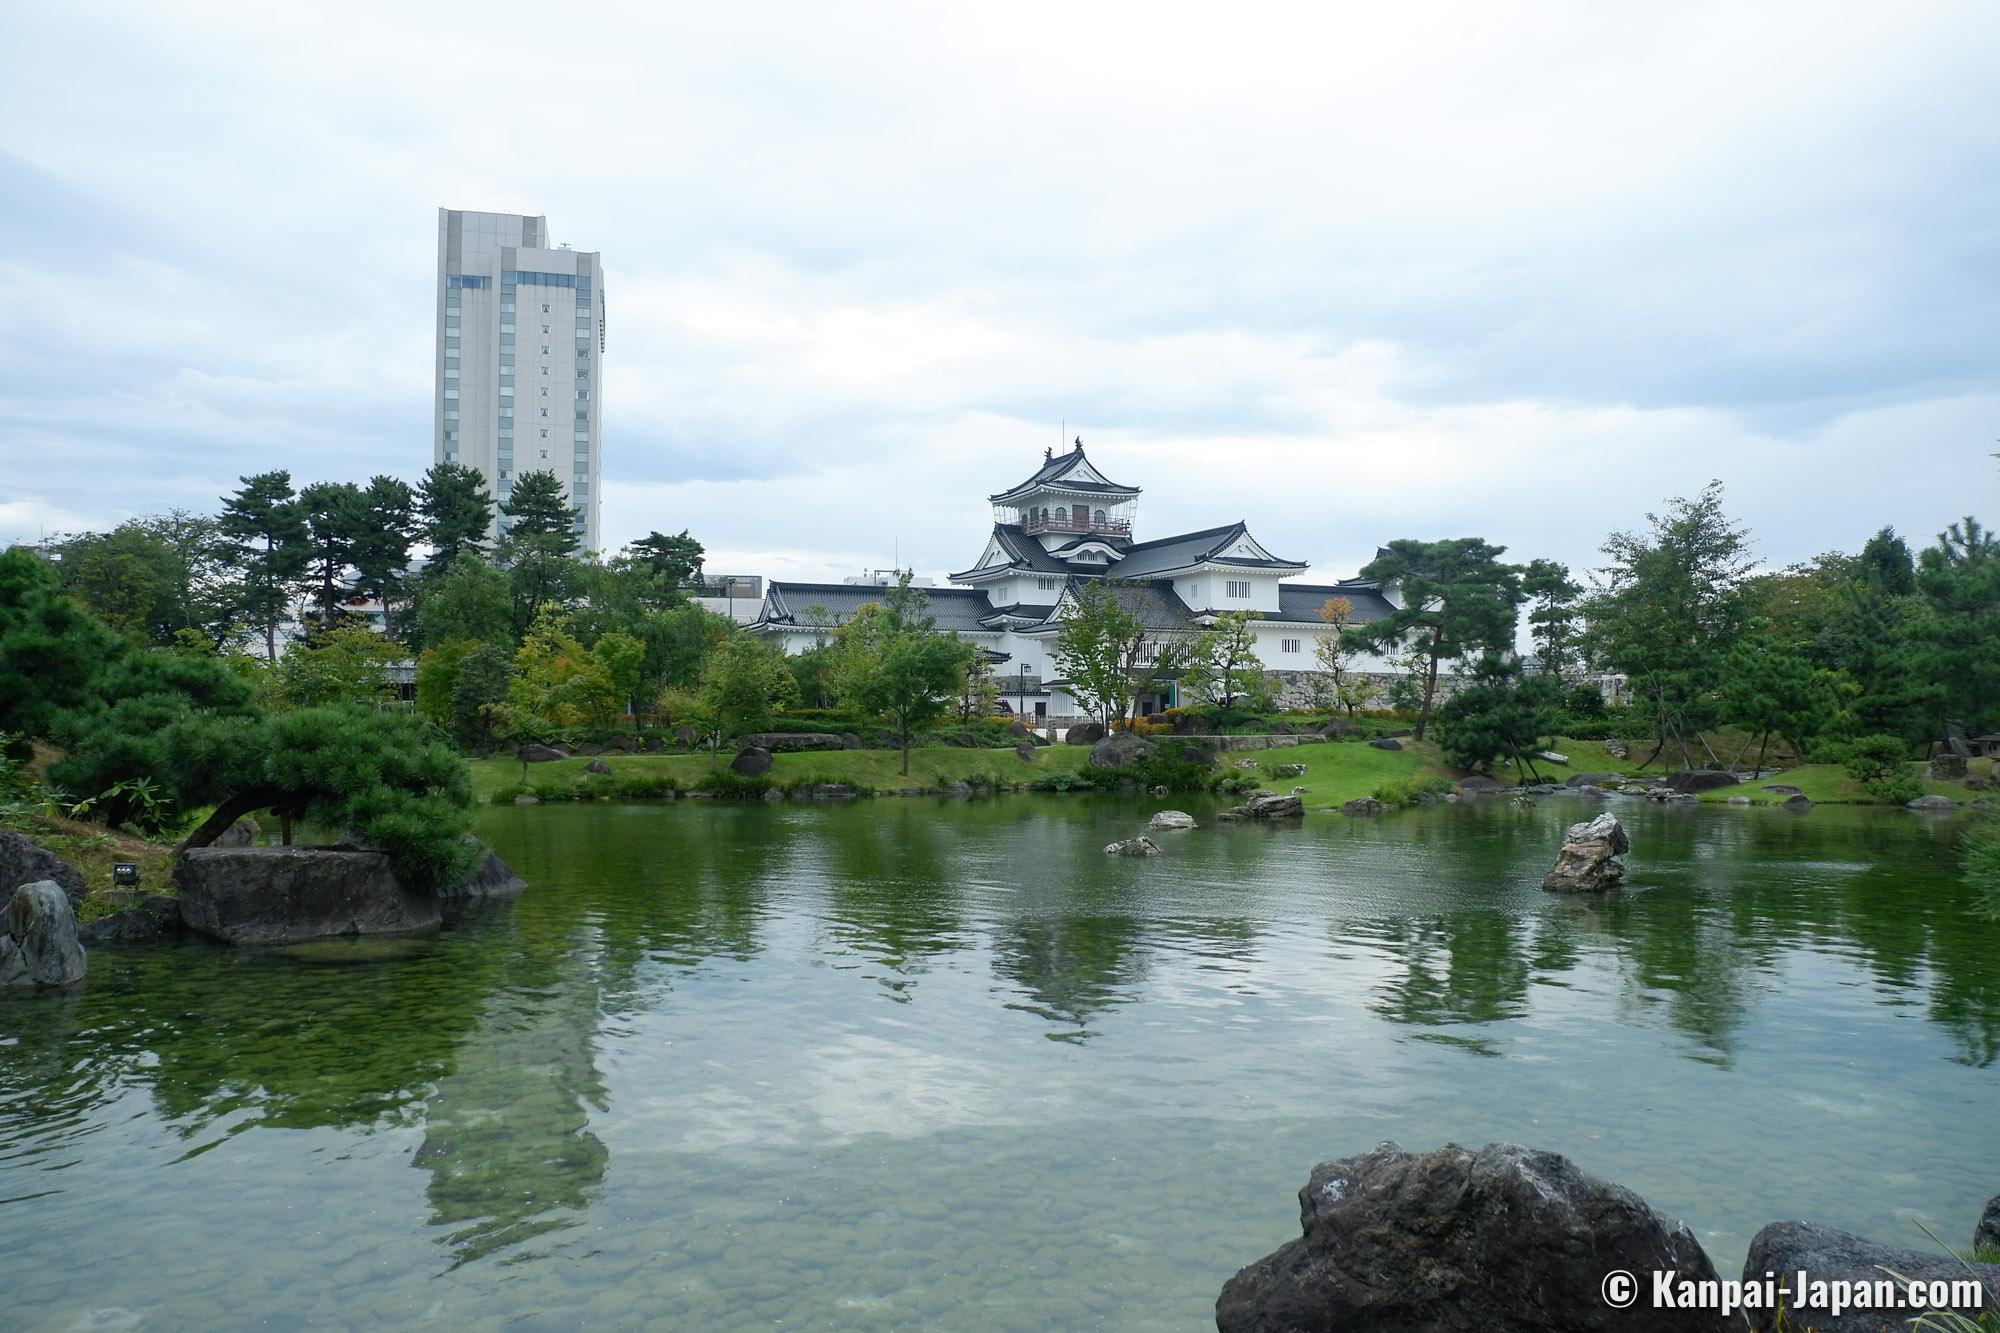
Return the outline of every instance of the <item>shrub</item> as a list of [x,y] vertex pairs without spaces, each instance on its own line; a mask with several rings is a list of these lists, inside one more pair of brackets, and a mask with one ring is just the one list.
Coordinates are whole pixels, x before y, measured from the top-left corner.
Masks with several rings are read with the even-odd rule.
[[694,784],[694,790],[705,791],[726,799],[759,799],[776,785],[767,775],[745,776],[726,769],[718,769],[705,775]]
[[1451,792],[1456,785],[1448,778],[1435,774],[1425,774],[1382,782],[1373,789],[1370,796],[1386,805],[1397,806],[1410,804],[1423,794],[1438,796]]
[[1057,771],[1038,775],[1028,783],[1031,791],[1047,793],[1063,793],[1094,789],[1096,784],[1082,774],[1066,771]]
[[1901,771],[1907,756],[1907,746],[1900,737],[1884,734],[1860,737],[1846,747],[1842,760],[1850,776],[1866,787]]
[[1898,771],[1864,783],[1865,789],[1879,800],[1893,804],[1904,804],[1925,794],[1923,786],[1914,776],[1905,771]]

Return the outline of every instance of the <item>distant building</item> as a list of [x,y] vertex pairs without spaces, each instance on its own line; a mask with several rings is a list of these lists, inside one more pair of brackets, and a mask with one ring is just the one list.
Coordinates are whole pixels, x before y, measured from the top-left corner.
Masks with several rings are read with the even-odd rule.
[[[1079,440],[1073,450],[1046,460],[1028,480],[988,498],[995,509],[992,532],[973,567],[949,576],[958,587],[929,589],[927,610],[940,628],[970,640],[994,655],[1000,698],[1009,710],[1062,719],[1082,714],[1049,656],[1066,608],[1086,581],[1109,580],[1117,598],[1149,628],[1169,637],[1206,630],[1224,612],[1249,611],[1260,663],[1283,682],[1288,701],[1299,701],[1307,674],[1317,670],[1315,643],[1330,631],[1320,611],[1329,598],[1343,598],[1351,605],[1350,625],[1376,621],[1401,604],[1396,590],[1358,579],[1323,585],[1288,582],[1308,565],[1275,555],[1259,543],[1243,522],[1147,541],[1134,540],[1138,488],[1111,482],[1091,465]],[[850,580],[840,585],[772,581],[752,630],[772,636],[791,654],[822,644],[859,607],[882,599],[878,582]],[[1136,701],[1142,715],[1177,703],[1175,686],[1168,680],[1160,691]],[[1365,653],[1353,661],[1356,671],[1386,677],[1387,662]]]
[[514,479],[528,471],[554,471],[580,516],[576,529],[586,550],[600,549],[601,363],[605,345],[605,297],[600,255],[551,244],[545,217],[439,209],[434,461],[463,463],[479,470],[497,501],[509,497]]

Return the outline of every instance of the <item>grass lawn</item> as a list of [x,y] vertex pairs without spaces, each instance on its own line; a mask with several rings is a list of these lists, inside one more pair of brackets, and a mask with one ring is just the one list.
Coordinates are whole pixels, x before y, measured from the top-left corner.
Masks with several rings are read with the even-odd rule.
[[[1226,752],[1220,758],[1226,771],[1241,759],[1257,758],[1263,765],[1260,775],[1269,789],[1288,794],[1294,786],[1304,787],[1307,809],[1331,806],[1369,795],[1379,785],[1428,773],[1450,775],[1435,744],[1403,738],[1401,751],[1386,751],[1356,741],[1317,743],[1266,751]],[[1273,765],[1306,764],[1307,773],[1297,778],[1275,778],[1268,772]]]
[[106,830],[103,826],[57,816],[29,815],[10,820],[6,827],[20,833],[77,868],[85,882],[87,895],[79,910],[79,920],[87,922],[108,914],[118,907],[103,896],[112,887],[111,873],[114,862],[131,862],[138,866],[140,891],[173,893],[170,864],[173,842],[156,842]]
[[[1846,804],[1881,804],[1839,765],[1802,765],[1735,788],[1725,788],[1699,794],[1703,802],[1726,802],[1731,795],[1747,795],[1754,803],[1783,801],[1786,796],[1759,791],[1763,785],[1773,783],[1797,786],[1815,803]],[[1925,764],[1918,762],[1905,766],[1927,793],[1948,796],[1962,804],[1994,793],[1969,790],[1963,782],[1936,781],[1925,777]],[[1968,775],[1974,777],[1996,777],[1994,761],[1985,759],[1968,760]]]

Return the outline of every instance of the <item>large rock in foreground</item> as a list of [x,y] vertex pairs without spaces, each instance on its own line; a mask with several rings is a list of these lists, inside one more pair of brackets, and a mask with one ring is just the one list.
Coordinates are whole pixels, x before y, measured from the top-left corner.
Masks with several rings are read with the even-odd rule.
[[1739,785],[1740,781],[1733,773],[1709,770],[1692,770],[1669,775],[1664,781],[1665,786],[1677,793],[1690,794]]
[[53,881],[61,887],[73,910],[82,902],[86,889],[84,878],[76,868],[25,836],[8,830],[0,830],[0,900],[20,886],[41,881]]
[[387,857],[381,852],[330,848],[270,847],[223,849],[190,849],[175,867],[182,918],[189,928],[234,944],[279,944],[332,936],[421,933],[436,930],[442,921],[438,897],[408,893],[391,874]]
[[472,870],[464,879],[453,885],[439,889],[436,896],[449,900],[506,897],[523,891],[527,886],[497,853],[486,847],[470,834],[464,839],[474,850],[476,857]]
[[130,945],[155,942],[181,933],[183,926],[178,898],[165,894],[142,894],[121,910],[78,928],[79,941],[90,947],[105,945]]
[[1632,1308],[1612,1309],[1600,1295],[1606,1274],[1620,1268],[1645,1278],[1652,1270],[1669,1270],[1695,1281],[1717,1279],[1711,1263],[1687,1227],[1657,1215],[1637,1194],[1582,1171],[1561,1155],[1508,1144],[1491,1144],[1475,1153],[1453,1143],[1419,1156],[1387,1142],[1369,1154],[1319,1164],[1299,1194],[1303,1236],[1235,1274],[1217,1301],[1216,1324],[1221,1333],[1630,1333],[1715,1332],[1729,1326],[1713,1312],[1650,1309],[1644,1287]]
[[1630,850],[1629,839],[1618,820],[1608,811],[1589,821],[1569,826],[1555,866],[1543,877],[1542,889],[1553,892],[1582,892],[1606,890],[1615,887],[1623,878],[1625,866],[1613,858]]
[[1252,796],[1246,804],[1234,807],[1220,813],[1217,818],[1223,820],[1262,820],[1303,817],[1305,811],[1302,797],[1290,794],[1284,795],[1262,792]]
[[742,749],[731,761],[729,767],[732,772],[742,776],[759,776],[769,772],[772,766],[771,752],[760,747],[750,746]]
[[87,961],[78,937],[74,913],[63,887],[51,879],[20,885],[5,908],[0,910],[0,990],[31,987],[63,987],[82,981],[86,975]]
[[[1963,1264],[1948,1255],[1882,1245],[1843,1231],[1806,1222],[1790,1221],[1765,1226],[1751,1241],[1742,1276],[1746,1281],[1763,1279],[1768,1271],[1791,1288],[1802,1270],[1809,1282],[1877,1283],[1888,1280],[1903,1288],[1898,1279],[1951,1283],[1977,1279],[1986,1287],[1983,1304],[1942,1305],[1965,1314],[2000,1307],[2000,1267],[1981,1263]],[[1836,1316],[1804,1305],[1794,1289],[1786,1301],[1789,1328],[1809,1327],[1815,1333],[1905,1333],[1923,1309],[1855,1309]],[[1749,1311],[1753,1329],[1771,1330],[1777,1327],[1773,1311]]]

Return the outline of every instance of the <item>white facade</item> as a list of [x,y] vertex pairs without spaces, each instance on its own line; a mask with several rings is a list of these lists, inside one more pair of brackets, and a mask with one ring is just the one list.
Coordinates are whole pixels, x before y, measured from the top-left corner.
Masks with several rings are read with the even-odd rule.
[[[1221,613],[1251,612],[1256,656],[1265,670],[1280,674],[1295,702],[1306,674],[1320,671],[1316,646],[1333,631],[1319,613],[1330,597],[1349,601],[1354,625],[1378,619],[1400,605],[1397,591],[1355,579],[1324,586],[1293,582],[1306,564],[1273,555],[1241,523],[1146,541],[1135,540],[1137,488],[1110,482],[1089,463],[1079,442],[1070,454],[1045,456],[1042,469],[1016,487],[992,496],[995,524],[976,562],[930,594],[930,610],[938,625],[994,653],[1001,700],[1013,711],[1059,719],[1080,715],[1051,655],[1068,598],[1087,581],[1104,580],[1162,643],[1209,630]],[[834,628],[878,592],[851,586],[773,582],[752,630],[772,636],[791,654],[830,642]],[[1354,654],[1348,664],[1357,673],[1386,676],[1392,666],[1376,655]],[[1166,706],[1175,699],[1172,685],[1140,702],[1141,712]]]
[[479,470],[497,502],[510,497],[513,481],[526,471],[553,471],[579,515],[577,530],[586,550],[600,549],[601,363],[605,342],[605,297],[600,255],[552,244],[544,217],[439,209],[434,461],[463,463]]

